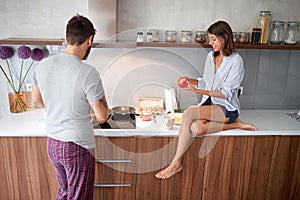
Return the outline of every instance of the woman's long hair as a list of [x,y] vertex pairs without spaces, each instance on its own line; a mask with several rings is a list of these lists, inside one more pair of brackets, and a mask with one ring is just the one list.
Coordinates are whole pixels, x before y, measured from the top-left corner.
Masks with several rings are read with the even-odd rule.
[[[224,39],[224,47],[223,52],[225,56],[228,56],[235,52],[235,48],[233,38],[233,34],[232,30],[230,26],[227,22],[223,21],[217,21],[217,22],[213,24],[208,28],[207,32],[211,34],[213,34]],[[214,56],[216,56],[220,54],[220,52],[214,52]]]

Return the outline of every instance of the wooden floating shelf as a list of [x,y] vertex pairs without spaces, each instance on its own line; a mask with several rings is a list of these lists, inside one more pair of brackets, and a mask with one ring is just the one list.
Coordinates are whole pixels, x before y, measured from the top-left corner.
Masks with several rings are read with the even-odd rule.
[[[196,42],[188,43],[183,43],[177,42],[173,43],[169,42],[147,42],[137,43],[134,41],[127,41],[107,42],[103,42],[95,41],[92,48],[125,48],[148,47],[154,47],[161,48],[159,47],[180,48],[212,48],[208,43],[194,43]],[[0,45],[43,45],[62,45],[64,42],[64,38],[58,39],[36,38],[8,38],[0,40]],[[264,45],[260,44],[236,44],[236,49],[258,49],[281,50],[300,50],[300,44],[294,45],[287,45],[283,44],[279,45],[268,44]]]

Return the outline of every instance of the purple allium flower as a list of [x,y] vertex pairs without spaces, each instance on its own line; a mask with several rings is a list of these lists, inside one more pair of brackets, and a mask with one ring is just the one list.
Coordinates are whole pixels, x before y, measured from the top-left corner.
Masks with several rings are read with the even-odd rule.
[[39,61],[43,59],[44,58],[44,54],[43,50],[42,50],[38,48],[34,48],[32,51],[31,58],[36,61]]
[[7,46],[0,46],[0,58],[3,59],[7,59],[13,56],[14,52],[13,54],[13,49],[11,47]]
[[31,54],[31,49],[27,46],[20,46],[18,49],[18,54],[19,58],[23,59],[27,59],[30,58]]

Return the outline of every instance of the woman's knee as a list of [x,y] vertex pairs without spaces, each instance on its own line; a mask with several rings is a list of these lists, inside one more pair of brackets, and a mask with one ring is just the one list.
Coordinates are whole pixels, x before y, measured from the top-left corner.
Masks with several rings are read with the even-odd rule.
[[207,132],[207,126],[206,128],[205,123],[200,120],[195,120],[191,125],[191,132],[195,134],[206,134]]

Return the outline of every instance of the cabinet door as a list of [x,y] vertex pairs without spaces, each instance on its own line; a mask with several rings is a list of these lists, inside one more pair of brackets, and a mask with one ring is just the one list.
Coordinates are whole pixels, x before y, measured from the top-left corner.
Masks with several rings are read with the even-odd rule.
[[190,146],[183,156],[183,170],[170,178],[166,180],[161,180],[154,177],[156,173],[170,164],[175,154],[177,145],[177,137],[155,137],[153,138],[139,138],[137,142],[137,150],[141,155],[139,160],[140,166],[145,172],[137,174],[136,187],[136,199],[159,199],[163,200],[184,199],[201,199],[202,186],[204,166],[204,160],[199,158],[199,151],[203,141],[203,138],[194,138]]
[[96,137],[96,170],[94,195],[94,199],[134,199],[135,189],[135,178],[134,171],[136,167],[135,151],[136,149],[136,139],[133,137],[113,137],[109,138],[108,137]]
[[0,184],[0,189],[1,199],[12,199],[16,200],[21,199],[27,200],[28,199],[55,199],[56,193],[58,186],[56,179],[54,168],[51,162],[48,158],[47,152],[46,141],[46,137],[0,137],[0,175],[1,179]]

